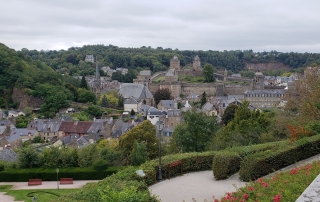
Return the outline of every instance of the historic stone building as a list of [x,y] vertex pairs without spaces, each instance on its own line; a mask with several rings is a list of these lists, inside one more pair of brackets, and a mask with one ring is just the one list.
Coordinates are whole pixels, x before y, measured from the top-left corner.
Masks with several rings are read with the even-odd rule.
[[202,71],[202,69],[200,59],[198,56],[199,55],[196,55],[193,62],[193,70],[196,71]]
[[170,69],[178,70],[182,69],[180,67],[180,61],[177,56],[174,56],[170,61]]

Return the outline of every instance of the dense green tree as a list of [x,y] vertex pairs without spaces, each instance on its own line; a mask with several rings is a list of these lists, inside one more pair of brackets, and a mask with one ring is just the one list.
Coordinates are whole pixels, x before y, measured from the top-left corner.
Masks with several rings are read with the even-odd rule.
[[85,78],[85,76],[82,76],[81,83],[80,84],[80,88],[86,89],[89,90],[89,86]]
[[130,69],[129,68],[128,72],[124,77],[124,82],[129,83],[133,83],[133,79],[136,79],[137,77],[137,76],[134,70]]
[[39,155],[35,149],[30,146],[29,147],[25,147],[21,148],[21,149],[18,154],[18,164],[20,168],[30,168],[39,167],[41,164]]
[[76,101],[83,103],[87,103],[91,102],[92,103],[96,103],[96,97],[94,93],[92,91],[81,88],[79,88],[78,91],[78,100]]
[[205,90],[202,94],[201,99],[201,106],[203,106],[206,102],[207,104],[207,96]]
[[230,104],[232,105],[230,105],[226,108],[222,117],[222,122],[225,126],[226,125],[231,121],[233,120],[235,113],[238,108],[238,105]]
[[123,157],[129,162],[130,162],[130,156],[134,146],[134,142],[142,142],[146,145],[147,151],[147,159],[152,159],[156,157],[157,153],[157,140],[155,135],[156,131],[155,126],[148,120],[146,120],[132,129],[128,131],[120,137],[119,143],[119,147],[120,149],[123,153]]
[[203,112],[197,112],[193,110],[191,111],[187,111],[183,117],[186,122],[177,125],[173,133],[172,138],[172,144],[175,144],[179,151],[186,152],[199,152],[204,151],[208,143],[212,138],[214,136],[217,129],[218,128],[216,118],[214,117],[210,117],[206,116]]
[[140,165],[146,161],[147,159],[146,157],[148,156],[147,152],[147,148],[145,144],[143,142],[139,143],[135,141],[133,148],[133,149],[130,155],[131,159],[131,165],[136,166]]
[[33,138],[32,142],[35,143],[44,143],[44,140],[40,137],[42,136],[37,136]]
[[96,144],[91,144],[87,146],[80,150],[79,157],[79,166],[82,167],[88,167],[92,166],[94,162],[100,158],[98,149],[97,148]]
[[120,82],[124,81],[124,75],[122,75],[121,71],[115,71],[117,72],[113,72],[111,77],[113,81],[114,80],[118,80]]
[[105,107],[109,106],[108,105],[108,100],[105,94],[103,95],[102,96],[102,100],[101,98],[100,106]]
[[162,100],[170,100],[172,99],[171,92],[168,88],[163,88],[165,89],[159,89],[155,92],[154,97],[154,98],[156,105]]
[[122,95],[120,94],[117,96],[119,97],[118,102],[118,107],[122,107],[123,109],[124,105],[124,99]]
[[96,105],[90,104],[90,105],[82,111],[86,112],[88,114],[92,117],[101,117],[101,116],[104,111],[99,107]]
[[215,70],[214,66],[208,63],[207,62],[204,66],[203,70],[203,74],[205,78],[205,81],[208,82],[213,82],[214,80],[214,74]]

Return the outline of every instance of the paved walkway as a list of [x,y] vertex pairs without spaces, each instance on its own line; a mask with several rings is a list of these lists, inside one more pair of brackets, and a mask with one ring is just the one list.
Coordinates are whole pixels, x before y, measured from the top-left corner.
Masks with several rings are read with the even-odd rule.
[[[212,171],[204,171],[200,172],[188,173],[182,176],[176,177],[169,180],[165,180],[149,187],[150,192],[155,195],[159,196],[162,202],[194,202],[193,198],[194,199],[199,202],[207,201],[208,202],[213,202],[213,196],[218,199],[219,199],[225,195],[225,193],[230,192],[236,191],[236,188],[241,188],[239,187],[245,186],[245,182],[240,181],[238,173],[232,176],[226,180],[220,180],[218,181],[214,179]],[[305,164],[310,163],[316,160],[320,160],[320,154],[289,166],[278,171],[277,172],[291,169]],[[267,177],[273,175],[274,173],[267,176]]]
[[[59,189],[64,189],[81,188],[86,184],[92,182],[98,182],[98,180],[92,180],[88,181],[72,181],[75,183],[71,184],[64,184],[64,185],[57,184],[57,181],[43,181],[41,185],[28,186],[28,182],[0,182],[0,185],[13,185],[12,189],[15,190],[25,190],[44,189],[57,189],[59,185]],[[5,192],[0,192],[0,202],[16,202],[12,196],[5,195],[4,196]]]

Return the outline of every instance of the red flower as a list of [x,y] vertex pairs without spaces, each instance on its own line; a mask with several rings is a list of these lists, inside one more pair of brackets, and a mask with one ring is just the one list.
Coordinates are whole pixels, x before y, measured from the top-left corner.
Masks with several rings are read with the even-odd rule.
[[219,200],[217,199],[215,199],[214,202],[219,202]]
[[268,186],[269,185],[265,182],[262,182],[262,185],[267,188]]
[[297,170],[299,169],[295,168],[291,170],[290,174],[292,174],[292,175],[297,173],[299,171]]
[[275,202],[280,202],[281,200],[281,195],[279,194],[275,196],[273,200]]
[[249,197],[249,195],[248,194],[244,194],[244,196],[243,196],[246,201]]
[[250,186],[248,188],[249,191],[254,191],[254,188]]

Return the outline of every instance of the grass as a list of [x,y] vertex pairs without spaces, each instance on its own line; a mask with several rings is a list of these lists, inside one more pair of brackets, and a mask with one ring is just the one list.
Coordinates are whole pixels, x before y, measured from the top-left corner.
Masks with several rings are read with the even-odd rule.
[[37,199],[37,201],[47,201],[54,200],[54,199],[67,194],[70,193],[80,190],[81,189],[62,189],[58,190],[54,189],[46,189],[26,190],[11,190],[12,186],[13,185],[0,185],[0,192],[6,192],[6,195],[13,196],[15,201],[31,201],[32,197],[36,197]]
[[157,78],[152,81],[154,83],[159,83],[163,81],[165,81],[165,76],[161,76]]
[[186,75],[188,76],[179,76],[179,81],[183,81],[187,83],[205,83],[205,79],[204,77],[196,76],[192,76]]

